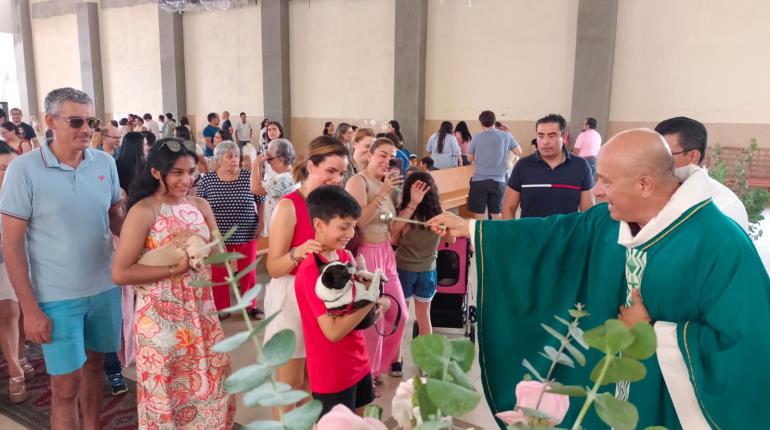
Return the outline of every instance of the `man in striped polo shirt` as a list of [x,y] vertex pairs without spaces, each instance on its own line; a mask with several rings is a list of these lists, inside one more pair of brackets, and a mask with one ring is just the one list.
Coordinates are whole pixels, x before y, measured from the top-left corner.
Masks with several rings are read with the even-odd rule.
[[555,214],[563,214],[587,210],[595,204],[592,190],[594,182],[590,167],[584,159],[570,155],[563,145],[563,134],[566,128],[566,120],[559,114],[550,114],[536,121],[537,151],[533,154],[520,160],[515,166],[508,182],[503,201],[503,219],[513,219],[521,205],[521,217],[543,217]]

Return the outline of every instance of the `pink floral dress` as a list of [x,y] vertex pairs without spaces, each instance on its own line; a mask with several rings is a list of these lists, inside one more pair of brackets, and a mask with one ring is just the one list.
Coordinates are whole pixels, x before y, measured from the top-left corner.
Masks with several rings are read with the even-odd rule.
[[[211,288],[192,287],[188,285],[192,279],[210,278],[208,266],[202,273],[191,272],[135,288],[137,295],[135,319],[138,419],[139,429],[196,429],[215,430],[232,428],[235,409],[234,397],[228,396],[224,388],[224,381],[230,373],[230,361],[227,355],[210,351],[213,345],[225,337],[217,318]],[[163,205],[145,242],[145,250],[154,249],[170,241],[175,233],[186,230],[194,231],[209,241],[210,232],[202,214],[193,204],[187,202],[176,205]]]

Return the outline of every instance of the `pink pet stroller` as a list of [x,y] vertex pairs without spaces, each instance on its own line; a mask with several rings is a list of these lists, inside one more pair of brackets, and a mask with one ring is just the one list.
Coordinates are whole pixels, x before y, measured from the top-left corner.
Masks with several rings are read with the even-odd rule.
[[[443,328],[463,329],[466,336],[475,343],[476,327],[476,307],[470,305],[470,297],[468,273],[472,252],[469,245],[469,240],[465,238],[458,238],[452,245],[444,241],[439,242],[436,267],[437,273],[437,290],[432,302],[430,312],[431,322],[434,327]],[[416,321],[413,327],[413,337],[417,337],[419,330]]]

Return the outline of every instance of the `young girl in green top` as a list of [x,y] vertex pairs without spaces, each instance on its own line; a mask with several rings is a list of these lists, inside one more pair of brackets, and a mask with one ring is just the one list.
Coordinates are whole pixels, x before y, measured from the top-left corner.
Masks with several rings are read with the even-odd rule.
[[[392,235],[392,243],[398,246],[396,253],[396,262],[399,278],[407,301],[413,294],[415,298],[415,315],[418,323],[420,336],[430,334],[432,330],[430,319],[430,303],[436,291],[436,271],[437,249],[440,237],[429,229],[422,226],[397,222]],[[404,192],[402,202],[398,209],[398,216],[424,222],[443,212],[439,202],[437,185],[429,173],[417,171],[410,174],[406,179],[403,186]]]

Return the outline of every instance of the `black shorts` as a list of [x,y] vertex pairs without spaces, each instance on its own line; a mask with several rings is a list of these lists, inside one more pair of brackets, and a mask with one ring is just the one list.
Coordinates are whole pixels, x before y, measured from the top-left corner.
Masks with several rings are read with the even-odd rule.
[[311,397],[322,402],[323,407],[321,415],[328,413],[335,405],[340,404],[344,405],[354,412],[358,408],[368,405],[374,401],[374,393],[373,382],[371,374],[367,373],[361,380],[352,386],[342,391],[335,393],[329,393],[321,394],[313,392]]
[[483,214],[488,211],[489,214],[501,214],[502,201],[505,189],[505,183],[496,181],[491,180],[471,181],[467,207],[470,212],[477,214]]

